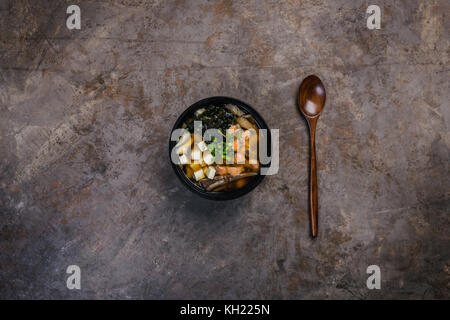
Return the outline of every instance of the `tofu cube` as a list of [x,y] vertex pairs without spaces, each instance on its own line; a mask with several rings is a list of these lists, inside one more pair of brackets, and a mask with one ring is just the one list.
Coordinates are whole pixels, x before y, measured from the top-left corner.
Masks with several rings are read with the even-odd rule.
[[215,168],[212,167],[208,167],[207,173],[206,175],[209,179],[213,179],[215,175],[216,171]]
[[203,154],[203,161],[208,165],[210,165],[214,163],[215,159],[213,155],[209,152],[207,152]]
[[192,160],[196,161],[200,161],[202,157],[202,153],[198,148],[194,148],[194,150],[192,150],[191,156]]
[[203,141],[199,141],[201,142],[197,143],[197,145],[200,150],[200,151],[204,152],[204,151],[208,150],[208,148],[205,142]]
[[189,162],[189,161],[188,157],[184,154],[179,157],[180,164],[188,164]]
[[204,173],[202,169],[199,170],[194,172],[194,176],[197,181],[198,181],[204,178],[204,176],[205,178]]

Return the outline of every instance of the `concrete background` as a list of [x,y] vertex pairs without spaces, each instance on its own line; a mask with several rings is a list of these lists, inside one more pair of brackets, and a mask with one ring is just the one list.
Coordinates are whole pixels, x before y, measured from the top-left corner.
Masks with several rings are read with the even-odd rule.
[[[450,90],[449,85],[449,2],[445,0],[371,1],[225,1],[7,1],[0,1],[0,298],[94,298],[309,299],[313,298],[368,299],[390,298],[449,299],[450,278],[449,215]],[[196,100],[215,95],[227,95],[246,101],[258,110],[271,128],[280,128],[280,170],[245,197],[234,201],[217,203],[199,198],[181,186],[168,162],[167,147],[170,129],[179,114]],[[297,111],[296,92],[302,79],[313,72],[324,80],[328,102],[318,124],[317,138],[319,177],[319,237],[313,241],[309,236],[307,192],[308,140],[306,124]],[[374,2],[382,8],[382,30],[369,31],[366,27],[366,7]],[[75,3],[81,7],[82,29],[70,31],[66,28],[66,6]],[[382,290],[366,289],[366,267],[373,264],[381,266]],[[81,290],[66,289],[66,267],[73,264],[81,266]]]

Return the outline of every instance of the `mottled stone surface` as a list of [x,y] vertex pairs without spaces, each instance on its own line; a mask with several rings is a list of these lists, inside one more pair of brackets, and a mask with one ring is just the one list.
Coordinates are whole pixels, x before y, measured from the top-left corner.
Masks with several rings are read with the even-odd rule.
[[[449,194],[450,100],[449,73],[449,2],[445,0],[365,1],[344,0],[328,1],[301,0],[281,1],[137,1],[0,1],[0,298],[246,298],[305,299],[316,298],[367,299],[390,298],[449,298],[450,256]],[[217,203],[199,198],[184,188],[171,169],[167,153],[169,131],[180,112],[199,99],[223,94],[246,101],[259,111],[271,128],[280,128],[280,173],[266,178],[258,188],[241,199]],[[306,124],[296,109],[296,91],[302,79],[313,72],[323,78],[327,91],[327,105],[318,125],[317,141],[319,168],[320,236],[314,241],[309,236],[307,193],[308,139]],[[382,30],[367,30],[365,8],[373,2],[382,6]],[[66,7],[74,2],[81,6],[82,29],[70,31],[66,27]],[[81,291],[66,289],[66,268],[73,263],[82,269]],[[382,290],[366,289],[366,267],[373,264],[381,266]]]

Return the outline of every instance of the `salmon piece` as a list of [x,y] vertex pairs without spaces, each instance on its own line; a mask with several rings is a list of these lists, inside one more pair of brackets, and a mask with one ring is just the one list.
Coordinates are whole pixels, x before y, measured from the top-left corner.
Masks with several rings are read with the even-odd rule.
[[233,143],[233,150],[236,151],[237,151],[239,146],[239,142],[238,139],[235,139]]
[[227,168],[224,166],[216,166],[216,174],[219,175],[226,175],[227,173]]
[[240,150],[235,154],[234,161],[235,159],[235,164],[245,164],[246,160],[245,156],[245,152],[244,152],[241,150]]
[[227,168],[227,172],[231,175],[233,176],[238,175],[243,171],[243,168],[241,167],[228,166]]
[[248,149],[246,146],[246,142],[248,141],[248,137],[242,133],[243,134],[239,134],[237,139],[234,141],[237,141],[235,149],[236,153],[236,158],[235,156],[236,163],[241,164],[245,163],[246,159],[245,157],[246,151]]
[[258,171],[259,169],[259,163],[254,164],[250,164],[249,162],[248,167],[255,171]]
[[227,129],[227,133],[231,133],[230,134],[235,132],[240,129],[240,127],[237,123],[236,125],[232,125]]

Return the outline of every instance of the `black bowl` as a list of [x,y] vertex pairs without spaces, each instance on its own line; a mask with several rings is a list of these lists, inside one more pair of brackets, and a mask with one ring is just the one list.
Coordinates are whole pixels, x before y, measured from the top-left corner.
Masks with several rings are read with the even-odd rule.
[[[176,174],[181,181],[183,185],[196,194],[202,197],[213,200],[231,200],[242,196],[253,190],[261,182],[265,176],[259,174],[243,187],[239,189],[231,191],[215,192],[208,192],[191,181],[185,174],[182,168],[172,162],[170,156],[173,148],[176,144],[176,141],[171,141],[169,136],[169,159]],[[257,111],[247,104],[239,100],[233,98],[221,96],[217,96],[200,100],[189,107],[182,113],[173,126],[171,133],[176,129],[180,128],[187,117],[193,114],[197,109],[208,106],[213,105],[219,106],[227,104],[231,104],[235,105],[241,109],[246,113],[251,114],[257,125],[260,129],[267,129],[268,154],[270,157],[271,143],[271,137],[269,128]],[[260,167],[270,167],[270,163],[266,164],[261,164]]]

